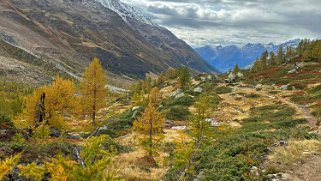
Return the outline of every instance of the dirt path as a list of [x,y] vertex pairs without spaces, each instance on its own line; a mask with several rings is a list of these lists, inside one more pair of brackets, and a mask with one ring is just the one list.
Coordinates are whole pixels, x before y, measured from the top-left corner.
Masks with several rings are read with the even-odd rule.
[[308,122],[307,124],[312,128],[316,128],[316,124],[317,120],[311,113],[309,109],[304,105],[299,105],[294,103],[287,98],[283,97],[285,95],[292,94],[292,93],[288,91],[284,91],[279,94],[273,95],[268,92],[270,91],[265,88],[264,87],[261,91],[257,92],[255,88],[249,88],[249,86],[243,85],[240,87],[234,88],[234,92],[235,91],[241,90],[247,92],[254,92],[261,95],[262,96],[269,99],[274,100],[274,102],[280,102],[281,104],[285,104],[296,110],[297,116],[298,116],[307,120]]
[[289,173],[288,178],[287,176],[286,180],[291,181],[321,181],[321,157],[320,155],[316,155],[314,156],[309,158],[304,161],[304,162],[293,167]]
[[287,98],[282,97],[282,95],[271,95],[267,92],[265,91],[263,91],[259,94],[266,96],[264,97],[268,97],[272,99],[277,99],[275,100],[279,101],[283,104],[285,104],[296,110],[296,114],[301,117],[307,120],[309,122],[307,123],[311,128],[315,128],[316,126],[317,118],[314,117],[311,113],[309,109],[304,105],[299,105],[294,103]]

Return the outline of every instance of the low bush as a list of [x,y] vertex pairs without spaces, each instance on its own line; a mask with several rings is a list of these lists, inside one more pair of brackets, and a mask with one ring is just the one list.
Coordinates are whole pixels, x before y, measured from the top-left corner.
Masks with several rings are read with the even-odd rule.
[[14,125],[10,118],[6,114],[2,113],[0,113],[0,128],[3,129],[14,129]]
[[165,107],[178,106],[178,105],[183,106],[190,106],[194,103],[194,99],[190,96],[187,95],[176,99],[171,98],[164,103]]
[[168,112],[167,110],[166,117],[167,119],[174,120],[187,120],[191,114],[188,108],[183,106],[174,106],[170,108]]
[[252,93],[244,96],[247,98],[257,98],[262,97],[258,94]]
[[215,88],[215,93],[218,94],[222,94],[231,93],[232,92],[232,88],[224,86],[220,86],[220,87]]
[[[269,148],[273,144],[281,140],[296,139],[316,139],[318,135],[309,134],[308,130],[301,127],[299,129],[296,125],[305,123],[307,121],[303,119],[295,120],[292,116],[296,113],[293,109],[285,105],[269,105],[251,109],[251,114],[249,118],[242,120],[242,127],[235,129],[231,129],[227,132],[226,132],[219,128],[213,129],[213,135],[215,136],[215,140],[211,144],[207,144],[202,147],[196,159],[193,163],[193,172],[187,175],[186,180],[192,180],[201,173],[203,180],[216,180],[220,181],[231,180],[266,180],[266,175],[277,173],[279,172],[277,168],[270,168],[269,171],[264,173],[259,170],[259,175],[255,175],[251,174],[252,167],[261,165],[265,158],[269,153]],[[177,180],[184,167],[180,166],[174,166],[169,169],[166,180]]]

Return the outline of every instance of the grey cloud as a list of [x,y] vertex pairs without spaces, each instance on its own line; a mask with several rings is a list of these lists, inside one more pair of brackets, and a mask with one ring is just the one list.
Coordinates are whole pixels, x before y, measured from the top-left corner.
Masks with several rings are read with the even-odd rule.
[[237,44],[245,44],[249,42],[263,42],[261,43],[273,42],[278,43],[293,38],[304,38],[302,37],[312,38],[321,37],[321,0],[239,0],[147,0],[123,0],[132,5],[137,7],[141,10],[149,17],[156,22],[174,32],[178,37],[182,38],[192,45],[203,43],[224,44],[234,43]]

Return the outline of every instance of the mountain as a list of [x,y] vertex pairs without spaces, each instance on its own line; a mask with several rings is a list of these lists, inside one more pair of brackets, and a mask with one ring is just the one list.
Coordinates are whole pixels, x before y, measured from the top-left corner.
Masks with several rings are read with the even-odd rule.
[[[0,74],[10,78],[19,74],[21,78],[33,82],[46,82],[57,72],[78,78],[93,56],[99,57],[107,71],[115,75],[134,78],[141,78],[147,73],[158,73],[170,67],[187,66],[198,72],[212,72],[216,70],[204,61],[193,49],[166,29],[155,24],[132,7],[117,0],[24,0],[1,0],[0,5],[0,60],[7,63],[0,64]],[[16,55],[12,52],[23,52]]]
[[215,67],[221,72],[225,72],[233,68],[237,63],[241,68],[245,68],[250,65],[255,61],[257,57],[260,57],[263,52],[267,50],[268,51],[274,51],[276,54],[280,46],[285,47],[297,47],[300,41],[299,39],[295,39],[278,45],[274,45],[273,43],[267,44],[254,44],[248,43],[242,47],[238,47],[234,45],[226,46],[224,47],[220,45],[215,47],[207,46],[202,47],[194,49],[208,62],[208,63]]

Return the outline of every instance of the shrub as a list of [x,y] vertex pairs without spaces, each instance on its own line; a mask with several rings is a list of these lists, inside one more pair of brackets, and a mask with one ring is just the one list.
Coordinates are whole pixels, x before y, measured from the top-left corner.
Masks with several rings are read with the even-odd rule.
[[167,119],[174,120],[187,120],[188,118],[191,114],[188,108],[187,107],[179,106],[173,106],[173,108],[172,106],[168,112],[167,111],[166,117]]
[[232,92],[232,88],[224,86],[220,86],[220,87],[215,88],[215,93],[218,94],[222,94],[231,93]]
[[[266,173],[256,176],[251,174],[251,168],[254,166],[259,166],[269,152],[269,148],[272,144],[281,141],[279,140],[298,139],[315,139],[316,135],[309,134],[307,129],[300,127],[299,128],[295,125],[306,123],[304,119],[295,120],[292,118],[295,113],[293,109],[285,105],[269,105],[251,109],[250,117],[242,121],[242,127],[236,129],[232,129],[227,133],[220,129],[213,129],[212,133],[215,137],[215,141],[210,144],[205,144],[199,151],[196,159],[193,163],[193,173],[189,174],[187,180],[193,180],[195,175],[199,175],[202,171],[202,180],[216,180],[220,181],[227,180],[266,180]],[[166,180],[177,180],[177,175],[180,175],[184,167],[172,164],[167,174]],[[277,168],[271,168],[270,166],[268,173],[277,173]]]
[[177,106],[177,105],[186,106],[190,106],[194,103],[194,99],[192,97],[188,96],[184,96],[176,99],[171,99],[166,103],[165,104],[166,107]]
[[290,87],[296,87],[294,88],[298,89],[302,90],[306,88],[306,83],[300,82],[297,82],[290,84]]
[[4,113],[0,113],[0,128],[5,129],[9,129],[14,128],[14,125],[10,118],[5,114]]
[[260,95],[253,93],[249,94],[244,96],[247,98],[259,98],[260,96]]

